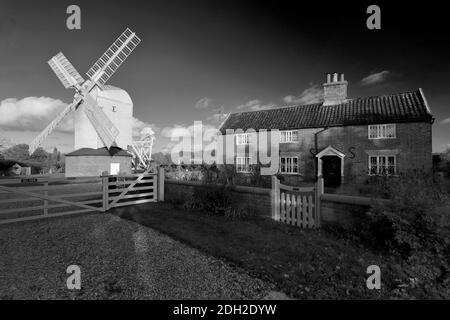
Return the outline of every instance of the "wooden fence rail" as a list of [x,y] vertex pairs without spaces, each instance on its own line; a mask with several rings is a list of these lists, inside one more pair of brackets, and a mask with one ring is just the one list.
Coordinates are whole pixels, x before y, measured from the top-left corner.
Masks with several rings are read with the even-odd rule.
[[115,207],[120,207],[164,200],[164,171],[161,167],[158,173],[148,173],[114,176],[106,175],[99,177],[87,177],[75,178],[53,177],[33,176],[0,179],[0,224],[62,216],[88,212],[104,212]]

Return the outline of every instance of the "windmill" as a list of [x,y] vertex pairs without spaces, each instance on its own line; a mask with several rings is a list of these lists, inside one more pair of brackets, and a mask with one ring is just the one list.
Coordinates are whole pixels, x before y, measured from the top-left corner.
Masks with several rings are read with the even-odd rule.
[[[70,113],[75,113],[75,149],[101,149],[110,150],[114,147],[127,150],[128,145],[132,145],[132,101],[126,92],[118,88],[106,85],[106,83],[139,44],[141,40],[134,32],[127,28],[114,42],[87,72],[88,79],[84,80],[71,63],[61,52],[48,61],[48,63],[65,88],[71,88],[75,90],[75,95],[72,103],[67,106],[31,143],[29,147],[29,154],[33,153]],[[99,155],[99,152],[91,154]]]
[[59,79],[65,88],[72,88],[76,91],[73,102],[66,107],[33,141],[30,145],[29,152],[31,155],[57,127],[68,114],[74,111],[81,105],[85,107],[83,111],[95,129],[97,134],[104,144],[108,149],[114,144],[115,140],[119,134],[119,130],[100,108],[91,92],[94,90],[104,90],[105,84],[112,76],[141,41],[134,32],[127,28],[87,72],[88,80],[84,80],[64,55],[60,53],[53,57],[48,63]]

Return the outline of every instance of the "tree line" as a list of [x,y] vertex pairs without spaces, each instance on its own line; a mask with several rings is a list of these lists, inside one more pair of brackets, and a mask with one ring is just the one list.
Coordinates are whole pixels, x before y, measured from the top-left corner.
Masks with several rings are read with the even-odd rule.
[[7,163],[16,162],[22,166],[26,166],[31,167],[32,174],[49,173],[64,172],[65,166],[64,155],[55,147],[52,152],[46,152],[43,148],[39,148],[30,156],[28,152],[29,146],[26,144],[18,144],[0,151],[0,161]]

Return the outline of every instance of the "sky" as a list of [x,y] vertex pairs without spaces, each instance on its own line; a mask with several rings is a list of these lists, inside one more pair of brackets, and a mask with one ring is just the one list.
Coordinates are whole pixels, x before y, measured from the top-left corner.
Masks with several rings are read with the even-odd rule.
[[[195,121],[202,121],[206,126],[217,127],[226,113],[316,102],[320,97],[326,72],[343,72],[349,83],[348,98],[354,98],[411,91],[422,88],[436,119],[433,126],[433,151],[438,152],[450,147],[450,54],[449,27],[443,5],[439,2],[418,6],[406,1],[391,3],[377,1],[381,11],[381,30],[369,30],[366,26],[368,1],[318,1],[309,4],[299,1],[136,1],[98,1],[0,0],[0,134],[17,143],[28,143],[73,99],[73,91],[64,88],[46,63],[52,56],[62,51],[80,73],[84,74],[124,29],[128,27],[137,33],[142,40],[141,44],[108,82],[127,91],[134,102],[135,132],[150,125],[156,133],[155,151],[167,151],[173,143],[169,138],[174,129],[191,127]],[[45,142],[45,149],[56,147],[64,152],[73,151],[73,124],[70,116]],[[66,28],[67,6],[77,4],[81,10],[81,30],[70,30]]]

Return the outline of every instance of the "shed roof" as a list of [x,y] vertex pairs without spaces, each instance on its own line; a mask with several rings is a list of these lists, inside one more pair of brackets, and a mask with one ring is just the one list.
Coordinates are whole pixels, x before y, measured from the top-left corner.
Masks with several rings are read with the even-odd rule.
[[114,147],[110,147],[112,148],[108,149],[106,147],[97,149],[87,148],[82,148],[74,151],[65,155],[67,156],[65,157],[76,156],[117,156],[128,157],[132,157],[132,155],[127,152],[127,151],[120,148]]

